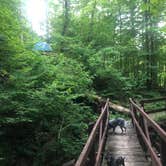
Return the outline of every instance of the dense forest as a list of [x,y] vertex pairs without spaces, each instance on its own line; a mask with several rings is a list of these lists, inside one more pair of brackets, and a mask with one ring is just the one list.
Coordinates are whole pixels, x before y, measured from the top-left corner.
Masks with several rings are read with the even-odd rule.
[[[109,97],[113,102],[121,102],[127,107],[129,97],[135,97],[139,99],[166,95],[166,0],[56,0],[47,0],[48,9],[46,27],[47,32],[45,36],[40,36],[33,31],[24,13],[24,7],[26,0],[0,0],[0,165],[5,166],[60,166],[66,161],[77,158],[87,138],[87,134],[88,123],[95,120],[97,116],[96,111],[98,104],[95,99],[97,95],[105,98]],[[33,48],[34,44],[40,41],[46,41],[52,46],[52,51],[48,52],[36,51]]]

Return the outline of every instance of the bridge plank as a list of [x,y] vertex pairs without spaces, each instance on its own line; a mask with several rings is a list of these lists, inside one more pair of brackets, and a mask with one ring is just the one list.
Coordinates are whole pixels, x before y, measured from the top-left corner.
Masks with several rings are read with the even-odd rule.
[[[105,148],[105,155],[109,150],[115,157],[120,156],[126,157],[125,158],[125,166],[150,166],[152,165],[150,161],[146,160],[145,155],[139,143],[135,130],[131,124],[132,123],[127,123],[127,131],[125,134],[121,134],[121,131],[119,127],[116,128],[116,134],[112,134],[111,130],[110,132],[109,130],[108,135]],[[102,164],[102,166],[107,166],[107,163],[104,157]]]
[[148,163],[142,162],[125,162],[125,166],[150,166]]

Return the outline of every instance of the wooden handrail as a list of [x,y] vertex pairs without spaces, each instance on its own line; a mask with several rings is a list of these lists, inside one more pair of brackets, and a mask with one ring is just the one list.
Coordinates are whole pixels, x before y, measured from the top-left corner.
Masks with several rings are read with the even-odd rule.
[[[105,137],[107,130],[107,126],[105,126],[102,138],[101,137],[100,143],[97,154],[95,164],[95,166],[99,166],[100,165],[101,157],[101,153],[103,149],[103,148]],[[106,124],[108,124],[108,117],[106,120]]]
[[[146,113],[150,114],[151,113],[166,112],[166,97],[161,97],[163,98],[149,99],[141,100],[140,103],[144,110],[145,111],[146,111]],[[154,109],[152,110],[147,110],[149,111],[146,110],[145,109],[145,104],[148,104],[156,102],[162,102],[165,101],[165,105],[162,109],[161,107],[159,108]]]
[[[161,161],[158,157],[151,145],[150,137],[149,135],[147,123],[155,130],[159,136],[162,140],[165,146],[166,144],[166,133],[155,121],[151,119],[145,111],[144,111],[142,107],[141,109],[130,97],[129,102],[130,100],[130,106],[132,118],[135,126],[137,128],[138,134],[140,134],[143,140],[143,141],[147,148],[149,152],[153,162],[155,165],[156,166],[162,166],[163,156],[162,154],[161,159]],[[140,124],[139,122],[142,118],[143,120],[143,124]],[[150,100],[151,102],[156,100]],[[148,122],[146,123],[144,122]],[[159,99],[158,100],[159,102]]]
[[160,108],[158,109],[150,110],[146,111],[146,113],[151,114],[152,113],[165,112],[166,112],[166,108]]
[[98,144],[98,148],[97,152],[94,152],[95,155],[96,153],[98,154],[92,157],[95,157],[95,161],[94,166],[98,166],[101,160],[101,154],[103,147],[106,133],[108,124],[109,113],[108,110],[108,104],[109,100],[107,99],[105,106],[101,109],[101,113],[94,126],[84,147],[75,165],[76,166],[84,166],[87,161],[87,160],[91,160],[90,156],[89,158],[90,152],[95,141],[96,136],[99,131],[99,136],[97,138]]
[[150,99],[141,100],[140,103],[150,103],[154,102],[163,101],[165,100],[166,102],[166,97],[161,97],[163,98]]
[[141,113],[141,114],[148,122],[155,130],[160,136],[161,138],[162,136],[162,138],[166,143],[166,133],[155,121],[150,118],[148,114],[144,112],[142,108],[141,108],[136,104],[134,103],[132,99],[130,99],[130,103],[136,108],[139,113]]

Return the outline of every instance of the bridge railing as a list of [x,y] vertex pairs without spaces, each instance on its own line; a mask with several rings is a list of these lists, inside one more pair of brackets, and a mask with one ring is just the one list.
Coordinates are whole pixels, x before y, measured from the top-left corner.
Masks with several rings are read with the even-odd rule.
[[[141,100],[140,103],[143,108],[145,112],[149,114],[150,113],[151,113],[166,112],[166,103],[166,97],[161,97],[163,98],[151,99]],[[158,108],[151,110],[148,109],[148,110],[145,109],[145,105],[147,104],[158,103],[159,102],[165,102],[165,103],[162,104],[165,104],[164,106],[161,107],[163,108]]]
[[[137,134],[139,138],[143,143],[148,151],[151,157],[153,165],[156,166],[165,166],[166,164],[166,132],[153,120],[150,117],[144,110],[142,107],[138,106],[138,105],[134,100],[130,98],[129,100],[130,102],[130,107],[132,119],[137,132]],[[160,158],[156,152],[156,148],[152,147],[151,139],[149,134],[149,130],[148,128],[149,126],[153,128],[153,129],[157,134],[160,140]]]
[[105,142],[105,138],[107,131],[108,122],[109,118],[109,101],[107,98],[107,100],[104,107],[102,107],[100,115],[98,118],[91,131],[88,139],[77,161],[76,162],[75,166],[99,166],[101,162],[102,157],[102,153],[104,146]]

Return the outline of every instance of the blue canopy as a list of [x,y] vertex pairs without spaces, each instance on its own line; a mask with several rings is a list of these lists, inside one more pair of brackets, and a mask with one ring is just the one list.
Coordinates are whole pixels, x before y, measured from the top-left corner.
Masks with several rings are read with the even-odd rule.
[[39,42],[35,44],[33,50],[42,51],[48,52],[53,50],[52,49],[50,45],[46,42]]

